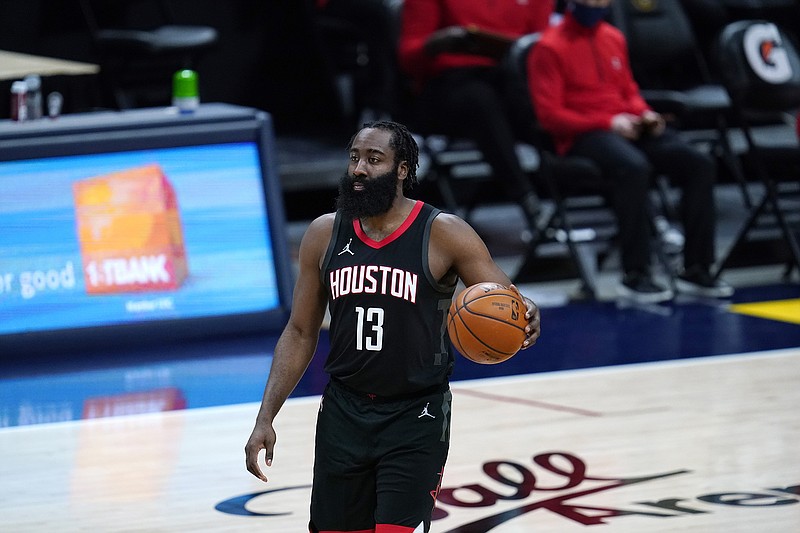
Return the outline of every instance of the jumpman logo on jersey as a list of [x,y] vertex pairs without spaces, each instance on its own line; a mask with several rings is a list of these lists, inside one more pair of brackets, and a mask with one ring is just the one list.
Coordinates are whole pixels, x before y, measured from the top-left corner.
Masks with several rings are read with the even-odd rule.
[[427,416],[435,419],[436,417],[428,412],[429,402],[428,402],[422,411],[418,418],[423,418],[421,417]]
[[355,255],[353,254],[355,253],[350,250],[350,246],[352,242],[352,238],[350,238],[348,242],[345,246],[337,255],[341,255],[345,253],[349,253],[351,255]]

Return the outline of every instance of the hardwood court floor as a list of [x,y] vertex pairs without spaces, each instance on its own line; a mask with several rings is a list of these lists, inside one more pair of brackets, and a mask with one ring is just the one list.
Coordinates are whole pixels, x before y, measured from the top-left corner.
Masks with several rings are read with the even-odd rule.
[[[730,301],[706,301],[680,297],[670,304],[635,308],[612,301],[618,274],[611,264],[601,275],[601,302],[569,301],[576,280],[519,287],[542,306],[543,334],[536,346],[501,365],[484,366],[458,361],[454,373],[454,438],[432,531],[440,533],[609,531],[613,532],[794,533],[800,530],[800,465],[796,452],[800,434],[800,284],[780,282],[783,265],[725,272],[738,291]],[[314,361],[278,419],[279,444],[267,486],[245,472],[243,446],[251,430],[276,340],[273,334],[132,351],[123,348],[91,354],[55,353],[40,360],[5,357],[0,368],[0,533],[69,532],[251,532],[292,533],[305,531],[311,473],[313,428],[318,397],[328,378],[322,369],[328,340],[324,333]],[[489,234],[493,251],[512,272],[519,261],[505,225],[492,223],[503,235]],[[505,212],[488,210],[476,222],[507,219]],[[299,225],[289,239],[295,243],[304,228]]]
[[[761,352],[454,382],[453,444],[440,495],[433,532],[553,532],[590,531],[631,532],[794,532],[800,530],[800,461],[796,458],[800,433],[800,348]],[[256,403],[10,428],[0,431],[1,531],[18,532],[63,531],[131,532],[238,531],[305,532],[311,471],[313,430],[318,397],[290,399],[277,420],[278,446],[268,485],[261,483],[244,470],[243,447],[258,408]]]

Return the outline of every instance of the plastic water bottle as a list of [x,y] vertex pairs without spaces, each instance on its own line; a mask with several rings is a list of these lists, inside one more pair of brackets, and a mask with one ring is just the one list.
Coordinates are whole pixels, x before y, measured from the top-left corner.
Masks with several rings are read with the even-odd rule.
[[13,82],[11,88],[11,103],[10,116],[12,120],[21,122],[28,120],[27,96],[28,88],[25,81],[18,80]]
[[63,104],[63,97],[61,93],[57,91],[53,91],[47,95],[47,103],[48,115],[50,119],[55,119],[60,116]]
[[184,69],[175,73],[173,77],[173,88],[172,103],[182,113],[193,113],[199,106],[198,77],[197,72],[188,69]]
[[41,77],[36,74],[25,76],[24,80],[27,86],[28,91],[26,101],[28,119],[33,120],[40,119],[43,114],[43,107],[41,83]]

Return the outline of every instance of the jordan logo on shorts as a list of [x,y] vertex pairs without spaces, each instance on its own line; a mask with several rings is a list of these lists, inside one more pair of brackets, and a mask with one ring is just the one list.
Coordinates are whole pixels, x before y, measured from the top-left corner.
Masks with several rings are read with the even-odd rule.
[[354,253],[350,250],[350,246],[352,242],[352,238],[350,238],[348,242],[345,246],[337,255],[341,255],[345,253],[349,253],[350,255],[354,255]]
[[436,419],[436,417],[428,412],[429,402],[428,402],[422,411],[418,418],[421,418],[425,416]]

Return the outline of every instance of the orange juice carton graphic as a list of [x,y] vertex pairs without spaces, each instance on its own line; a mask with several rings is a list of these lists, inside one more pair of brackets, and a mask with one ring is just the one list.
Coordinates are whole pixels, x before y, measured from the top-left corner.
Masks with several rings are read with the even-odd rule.
[[89,178],[74,183],[73,192],[86,291],[90,294],[102,294],[172,290],[179,288],[189,274],[184,240],[175,191],[159,165],[153,164]]

